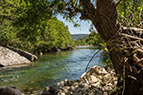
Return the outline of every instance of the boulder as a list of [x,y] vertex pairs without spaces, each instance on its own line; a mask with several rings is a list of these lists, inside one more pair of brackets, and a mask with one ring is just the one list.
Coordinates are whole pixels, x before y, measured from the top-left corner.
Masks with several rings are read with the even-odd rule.
[[0,95],[24,95],[24,91],[21,89],[17,87],[0,87]]
[[28,59],[24,56],[23,56],[16,52],[8,48],[1,46],[0,47],[0,67],[13,66],[17,66],[15,65],[19,66],[26,65],[32,62],[32,60],[36,60],[34,59],[28,60],[30,59]]
[[7,48],[13,51],[26,58],[32,62],[37,60],[37,56],[34,55],[30,53],[17,48],[15,48],[11,46],[6,46]]

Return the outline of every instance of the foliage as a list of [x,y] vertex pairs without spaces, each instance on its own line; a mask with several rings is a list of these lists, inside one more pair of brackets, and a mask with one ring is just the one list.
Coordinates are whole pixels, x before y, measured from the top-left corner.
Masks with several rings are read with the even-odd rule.
[[9,43],[9,44],[17,41],[18,39],[16,37],[16,31],[17,31],[12,25],[12,21],[15,19],[16,15],[14,14],[14,10],[16,10],[15,5],[16,7],[16,1],[18,0],[16,0],[12,2],[10,1],[12,0],[1,0],[0,3],[0,43],[1,45],[5,45]]
[[[143,0],[122,0],[118,6],[117,5],[117,10],[119,15],[119,19],[121,23],[125,26],[136,27],[143,28],[143,21],[142,23],[143,19]],[[118,1],[120,0],[116,0]]]
[[56,49],[67,49],[65,48],[73,46],[74,42],[73,44],[72,38],[68,30],[67,26],[64,26],[64,24],[55,18],[51,18],[53,19],[49,19],[45,28],[46,32],[42,32],[41,36],[39,36],[40,41],[36,44],[36,47],[38,47],[38,50],[42,51],[42,52],[46,50],[49,51]]
[[106,46],[106,44],[102,39],[99,34],[95,32],[91,32],[88,36],[80,40],[76,40],[75,43],[77,46],[82,45],[92,45],[99,48],[99,49],[103,49],[104,51],[108,52],[108,50]]
[[0,39],[0,44],[3,45],[9,45],[13,46],[30,51],[35,52],[39,51],[37,52],[43,51],[41,52],[51,51],[59,49],[66,49],[73,46],[73,42],[67,26],[66,26],[60,21],[54,17],[54,12],[56,12],[52,7],[53,2],[56,6],[56,2],[51,1],[39,0],[1,0],[0,3]]
[[76,45],[90,45],[102,47],[103,48],[101,49],[106,48],[106,44],[105,43],[97,32],[96,29],[92,28],[94,27],[92,26],[91,25],[89,31],[91,32],[88,36],[80,40],[78,40],[76,41]]

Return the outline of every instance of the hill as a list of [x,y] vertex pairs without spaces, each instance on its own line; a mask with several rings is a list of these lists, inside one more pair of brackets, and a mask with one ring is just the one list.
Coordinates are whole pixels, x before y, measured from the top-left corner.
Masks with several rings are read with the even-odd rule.
[[72,38],[75,42],[75,40],[80,40],[88,36],[90,34],[72,34]]

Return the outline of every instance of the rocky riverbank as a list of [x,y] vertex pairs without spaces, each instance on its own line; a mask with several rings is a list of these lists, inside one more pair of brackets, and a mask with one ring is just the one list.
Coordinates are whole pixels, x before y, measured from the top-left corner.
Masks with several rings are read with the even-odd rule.
[[116,90],[117,80],[117,76],[116,78],[115,73],[113,69],[107,70],[105,70],[105,69],[98,66],[95,66],[92,68],[87,72],[83,74],[79,80],[69,80],[65,79],[65,80],[60,82],[55,85],[49,87],[45,87],[44,91],[43,91],[42,95],[108,95],[112,92]]
[[0,87],[0,93],[7,93],[7,91],[9,91],[8,94],[0,94],[1,95],[13,95],[10,93],[23,93],[21,94],[12,94],[15,95],[109,95],[117,89],[116,87],[117,85],[117,78],[113,69],[111,69],[105,70],[105,69],[98,66],[94,66],[87,72],[82,75],[79,80],[68,80],[66,79],[60,82],[59,82],[55,85],[47,87],[42,91],[33,91],[29,93],[24,94],[24,92],[17,87]]
[[14,66],[19,65],[17,66],[21,66],[31,63],[31,62],[36,60],[38,58],[30,53],[26,52],[25,52],[21,50],[11,47],[7,48],[9,47],[6,47],[0,46],[0,67]]

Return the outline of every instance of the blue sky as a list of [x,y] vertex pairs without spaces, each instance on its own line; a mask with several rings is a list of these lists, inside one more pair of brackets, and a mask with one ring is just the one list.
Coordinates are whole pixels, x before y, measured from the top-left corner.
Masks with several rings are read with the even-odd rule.
[[63,17],[58,15],[57,18],[64,23],[66,24],[64,25],[67,25],[71,34],[89,34],[90,32],[89,33],[89,28],[91,23],[88,21],[79,21],[80,27],[74,27],[72,23],[67,21],[64,19],[63,18]]

